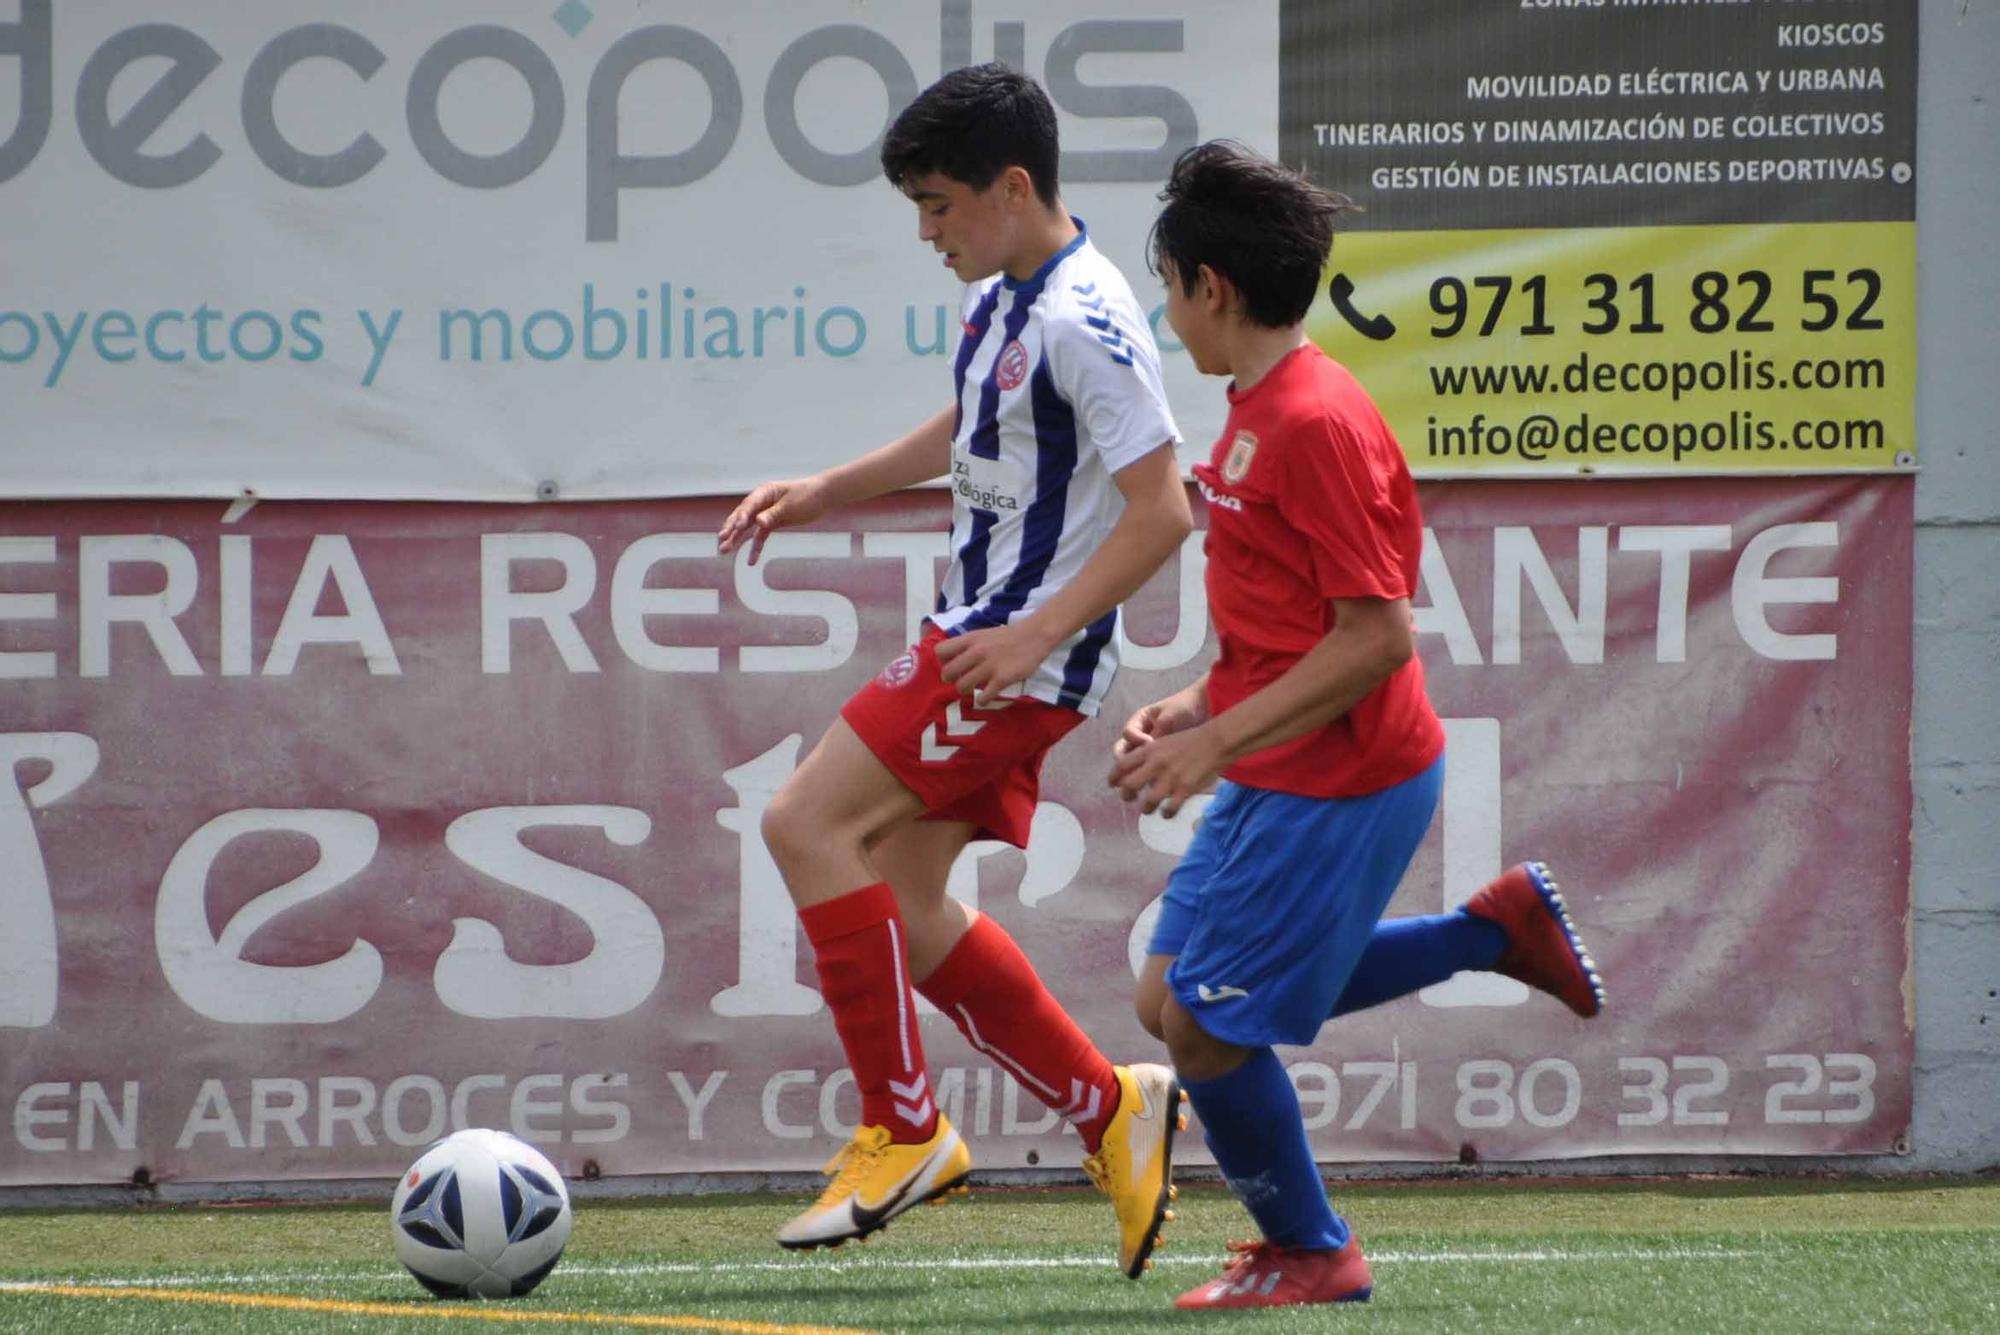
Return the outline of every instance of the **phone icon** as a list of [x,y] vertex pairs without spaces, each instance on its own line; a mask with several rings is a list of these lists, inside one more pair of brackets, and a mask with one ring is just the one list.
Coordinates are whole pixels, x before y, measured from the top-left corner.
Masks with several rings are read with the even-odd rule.
[[1364,315],[1352,302],[1356,290],[1353,282],[1343,271],[1334,275],[1329,288],[1329,296],[1336,310],[1356,331],[1372,341],[1386,341],[1394,335],[1397,327],[1387,315]]

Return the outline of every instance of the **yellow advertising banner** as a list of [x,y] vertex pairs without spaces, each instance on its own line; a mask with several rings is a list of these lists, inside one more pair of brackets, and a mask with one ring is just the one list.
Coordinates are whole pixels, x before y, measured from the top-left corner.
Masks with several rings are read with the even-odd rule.
[[1281,156],[1359,205],[1336,243],[1310,334],[1352,369],[1381,404],[1418,473],[1545,476],[1890,471],[1915,467],[1916,8],[1913,0],[1860,0],[1834,5],[1454,0],[1281,0]]
[[1429,474],[1894,469],[1914,463],[1914,223],[1878,222],[1543,230],[1356,232],[1338,239],[1322,297],[1307,320],[1310,335],[1370,387],[1416,468]]

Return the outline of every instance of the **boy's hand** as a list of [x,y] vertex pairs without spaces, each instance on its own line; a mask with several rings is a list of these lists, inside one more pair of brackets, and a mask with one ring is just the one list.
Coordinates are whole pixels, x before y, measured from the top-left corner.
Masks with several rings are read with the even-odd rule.
[[776,530],[808,523],[820,517],[827,509],[820,481],[817,477],[764,483],[753,490],[726,518],[718,533],[718,554],[727,556],[747,541],[751,543],[749,561],[756,562],[770,533]]
[[971,631],[942,640],[935,649],[944,681],[957,687],[962,694],[975,694],[974,707],[984,707],[999,697],[1016,693],[1054,648],[1033,626],[1024,622]]
[[1144,814],[1156,811],[1171,819],[1188,799],[1212,785],[1226,763],[1216,731],[1204,725],[1160,736],[1129,747],[1121,737],[1109,780],[1125,801],[1141,801]]
[[1200,695],[1191,701],[1184,692],[1150,703],[1129,717],[1113,747],[1114,758],[1155,739],[1196,727],[1207,720],[1206,695]]

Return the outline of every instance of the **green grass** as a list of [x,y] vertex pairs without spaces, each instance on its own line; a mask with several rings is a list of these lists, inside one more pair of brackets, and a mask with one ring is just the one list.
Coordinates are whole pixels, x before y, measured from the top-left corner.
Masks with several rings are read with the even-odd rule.
[[[583,1201],[565,1263],[530,1300],[491,1305],[435,1303],[395,1267],[382,1206],[161,1207],[0,1213],[0,1281],[115,1285],[105,1296],[62,1296],[0,1288],[0,1331],[261,1331],[574,1330],[630,1317],[761,1326],[816,1326],[875,1331],[1143,1331],[1165,1321],[1217,1329],[1435,1331],[2000,1331],[2000,1181],[1721,1180],[1665,1182],[1364,1185],[1339,1187],[1335,1199],[1356,1225],[1376,1271],[1376,1299],[1365,1307],[1194,1317],[1171,1312],[1171,1297],[1216,1272],[1225,1239],[1248,1231],[1240,1208],[1218,1188],[1189,1188],[1156,1270],[1138,1285],[1122,1280],[1109,1261],[1109,1208],[1084,1190],[993,1190],[900,1220],[871,1246],[793,1258],[769,1241],[796,1202],[763,1197]],[[203,1305],[128,1294],[135,1284],[195,1293],[291,1297],[417,1309],[410,1315]]]

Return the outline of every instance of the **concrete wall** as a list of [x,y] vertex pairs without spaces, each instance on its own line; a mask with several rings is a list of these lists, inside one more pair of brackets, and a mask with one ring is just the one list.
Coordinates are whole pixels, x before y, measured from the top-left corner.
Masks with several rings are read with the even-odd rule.
[[1912,1169],[1962,1170],[2000,1165],[2000,238],[2000,3],[1991,0],[1921,0],[1918,177],[1919,442],[1921,469],[1916,498],[1913,879],[1917,1061]]

